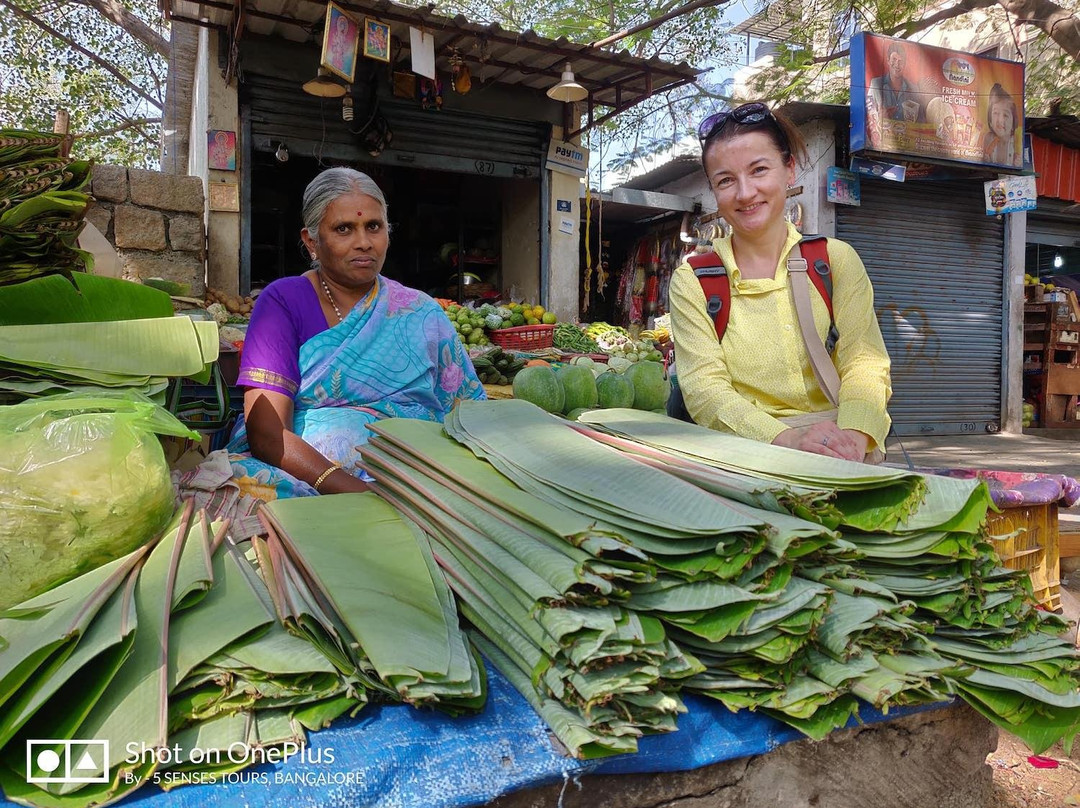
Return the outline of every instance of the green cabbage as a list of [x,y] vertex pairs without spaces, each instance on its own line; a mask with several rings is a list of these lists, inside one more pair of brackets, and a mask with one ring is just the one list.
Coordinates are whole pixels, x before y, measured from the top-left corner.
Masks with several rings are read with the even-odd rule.
[[145,398],[130,395],[111,397],[54,396],[0,408],[0,609],[10,607],[125,554],[147,542],[165,527],[174,512],[174,494],[163,450],[155,433],[193,436],[174,417]]

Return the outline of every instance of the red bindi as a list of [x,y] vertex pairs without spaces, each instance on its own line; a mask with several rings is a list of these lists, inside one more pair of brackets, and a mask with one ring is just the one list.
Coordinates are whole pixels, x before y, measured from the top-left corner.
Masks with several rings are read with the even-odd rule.
[[363,216],[363,212],[361,211],[357,211],[357,215],[358,217],[362,217]]

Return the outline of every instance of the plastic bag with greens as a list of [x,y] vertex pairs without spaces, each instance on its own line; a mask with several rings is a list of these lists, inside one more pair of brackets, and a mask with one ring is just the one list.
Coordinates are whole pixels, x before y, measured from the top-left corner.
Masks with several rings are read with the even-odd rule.
[[169,521],[174,509],[173,491],[163,450],[155,433],[194,437],[174,416],[142,396],[129,394],[88,397],[75,394],[53,396],[0,408],[0,609],[7,608],[127,553],[153,538]]

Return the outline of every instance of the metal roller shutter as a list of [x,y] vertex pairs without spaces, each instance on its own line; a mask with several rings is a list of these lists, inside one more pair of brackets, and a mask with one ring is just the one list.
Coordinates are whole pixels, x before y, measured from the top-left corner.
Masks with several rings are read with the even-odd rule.
[[874,287],[877,316],[892,360],[893,396],[889,408],[898,435],[959,434],[997,430],[1001,418],[1003,315],[1003,225],[994,217],[985,216],[982,183],[963,183],[863,181],[861,206],[838,208],[837,235],[859,251]]
[[[379,97],[379,112],[384,116],[394,137],[377,159],[380,164],[445,170],[499,177],[538,178],[551,129],[547,123],[486,117],[446,110],[424,111],[418,102]],[[358,133],[369,115],[358,99],[353,122],[342,121],[340,99],[321,99],[304,93],[296,82],[247,72],[241,86],[241,101],[250,120],[253,147],[256,151],[273,152],[279,142],[287,141],[290,149],[300,149],[321,157],[362,163],[373,161]]]

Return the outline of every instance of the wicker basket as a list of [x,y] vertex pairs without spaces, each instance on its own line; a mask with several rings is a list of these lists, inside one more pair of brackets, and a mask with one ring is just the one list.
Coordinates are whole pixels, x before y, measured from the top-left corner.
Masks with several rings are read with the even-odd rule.
[[503,349],[524,351],[551,348],[553,344],[555,325],[528,325],[495,330],[490,333],[490,338],[493,343]]

